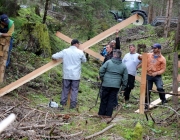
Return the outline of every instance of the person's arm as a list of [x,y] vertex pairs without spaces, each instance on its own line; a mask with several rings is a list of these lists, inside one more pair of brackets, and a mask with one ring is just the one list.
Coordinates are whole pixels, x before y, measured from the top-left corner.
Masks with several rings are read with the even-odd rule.
[[100,67],[99,74],[101,81],[103,81],[104,74],[105,74],[108,62],[105,63]]
[[86,58],[84,52],[81,59],[81,62],[86,62]]
[[52,55],[52,59],[55,60],[59,60],[57,59],[63,58],[63,51],[59,51],[61,52],[58,52]]
[[13,24],[10,29],[9,29],[7,33],[1,33],[1,36],[7,37],[12,36],[12,35],[14,31],[14,24]]
[[166,60],[164,59],[160,65],[161,70],[153,73],[152,72],[152,76],[161,75],[165,72],[166,68]]
[[126,67],[125,66],[122,78],[121,87],[121,91],[124,91],[127,85],[128,79],[128,72]]
[[140,68],[141,66],[142,68],[142,63],[141,62],[137,65],[136,69]]
[[115,35],[116,33],[116,45],[115,49],[120,49],[120,41],[119,34],[119,30],[117,28]]

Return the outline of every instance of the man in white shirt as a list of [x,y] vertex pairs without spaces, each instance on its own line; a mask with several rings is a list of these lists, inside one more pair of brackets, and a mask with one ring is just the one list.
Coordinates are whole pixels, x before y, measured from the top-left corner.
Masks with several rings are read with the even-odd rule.
[[129,101],[130,95],[131,90],[134,88],[135,76],[137,71],[137,67],[138,68],[141,61],[138,58],[139,55],[140,54],[136,53],[136,49],[134,44],[130,44],[132,45],[129,45],[129,53],[127,53],[124,57],[122,61],[126,66],[128,71],[128,83],[124,93],[125,102]]
[[[63,59],[63,87],[62,91],[60,104],[63,106],[66,105],[67,100],[69,91],[71,90],[71,97],[70,108],[75,108],[77,103],[77,98],[79,86],[80,79],[81,73],[81,64],[82,62],[86,62],[86,58],[82,50],[79,49],[79,45],[80,45],[79,41],[77,39],[73,39],[71,42],[71,46],[68,48],[56,53],[52,55],[52,59],[55,60],[57,60],[61,58]],[[63,109],[63,107],[60,108]]]

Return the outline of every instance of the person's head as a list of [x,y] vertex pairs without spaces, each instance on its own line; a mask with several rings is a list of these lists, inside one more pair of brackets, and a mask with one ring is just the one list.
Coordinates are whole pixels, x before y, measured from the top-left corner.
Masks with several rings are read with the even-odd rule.
[[114,40],[113,40],[109,42],[110,46],[111,44],[113,48],[114,49],[116,45],[116,41]]
[[107,53],[111,53],[113,48],[112,49],[113,46],[109,44],[108,45],[107,43],[106,48]]
[[9,19],[7,15],[6,14],[2,14],[0,17],[0,20],[2,24],[7,25],[8,25],[9,21]]
[[114,49],[113,52],[113,57],[117,58],[121,58],[122,53],[121,52],[119,49]]
[[152,47],[153,51],[153,53],[160,53],[161,51],[161,45],[159,43],[155,43]]
[[73,46],[76,46],[78,49],[80,44],[79,41],[77,39],[73,39],[71,42],[72,47]]
[[136,48],[134,44],[130,44],[129,47],[129,52],[132,54],[136,52]]

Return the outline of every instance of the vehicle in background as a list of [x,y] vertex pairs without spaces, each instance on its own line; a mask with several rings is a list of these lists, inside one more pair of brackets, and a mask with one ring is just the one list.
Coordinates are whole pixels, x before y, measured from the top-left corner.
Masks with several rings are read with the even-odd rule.
[[134,22],[133,24],[138,25],[143,25],[147,24],[147,14],[146,12],[142,10],[141,5],[141,0],[122,0],[123,4],[123,10],[121,11],[111,10],[110,13],[113,14],[116,21],[120,22],[131,16],[133,14],[137,14],[139,15],[139,19]]

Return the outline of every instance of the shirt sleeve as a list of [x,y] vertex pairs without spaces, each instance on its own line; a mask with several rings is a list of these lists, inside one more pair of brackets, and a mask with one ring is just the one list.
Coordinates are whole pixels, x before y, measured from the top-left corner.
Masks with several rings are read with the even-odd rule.
[[157,72],[159,76],[160,75],[163,74],[165,72],[166,68],[166,60],[165,58],[162,62],[160,68],[161,66],[161,70]]
[[101,66],[99,71],[100,79],[103,80],[104,74],[105,74],[108,62],[109,61],[106,62]]
[[128,72],[126,67],[125,66],[122,78],[122,82],[121,87],[122,85],[121,90],[122,91],[124,91],[127,85],[128,79]]
[[14,31],[14,23],[8,31],[7,33],[9,36],[13,36],[12,35]]
[[81,59],[81,62],[86,62],[86,58],[84,52]]
[[61,52],[58,52],[52,55],[52,59],[57,59],[55,60],[62,58],[63,58],[63,51],[59,51]]

